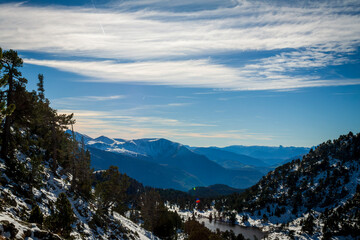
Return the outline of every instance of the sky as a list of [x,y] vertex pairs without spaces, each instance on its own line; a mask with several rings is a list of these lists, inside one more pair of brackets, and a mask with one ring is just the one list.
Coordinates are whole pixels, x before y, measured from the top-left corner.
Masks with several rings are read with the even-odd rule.
[[163,0],[51,0],[6,1],[0,0],[0,48],[17,50],[24,61],[22,72],[29,82],[28,89],[36,89],[37,75],[43,73],[45,80],[45,95],[60,113],[74,113],[76,121],[75,130],[93,137],[102,135],[126,139],[151,138],[165,138],[188,145],[195,146],[259,145],[272,146],[313,146],[351,131],[357,134],[360,130],[360,5],[358,0],[333,1],[231,0],[185,0],[181,1]]

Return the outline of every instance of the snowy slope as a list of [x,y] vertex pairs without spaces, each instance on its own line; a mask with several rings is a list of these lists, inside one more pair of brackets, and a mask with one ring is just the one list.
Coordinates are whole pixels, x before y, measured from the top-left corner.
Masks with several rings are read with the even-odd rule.
[[[183,145],[175,143],[165,139],[143,139],[129,140],[117,139],[117,140],[103,136],[99,137],[94,139],[88,138],[84,138],[84,141],[87,146],[93,147],[98,149],[116,153],[120,153],[125,154],[132,156],[145,156],[155,158],[162,156],[162,158],[165,151],[170,155]],[[81,139],[81,134],[77,133],[76,137],[79,142]]]
[[[72,176],[68,174],[64,174],[60,166],[57,170],[55,175],[47,165],[43,171],[45,176],[41,187],[32,189],[33,195],[34,196],[32,201],[29,197],[27,186],[19,186],[6,176],[4,160],[0,159],[0,170],[1,174],[0,189],[0,235],[10,239],[62,239],[61,237],[46,230],[42,229],[34,223],[29,223],[28,221],[32,206],[34,201],[40,208],[43,214],[47,217],[51,212],[51,207],[61,192],[65,193],[70,201],[76,220],[72,226],[71,236],[75,239],[139,239],[143,240],[150,239],[157,239],[154,235],[119,214],[115,212],[109,216],[109,220],[108,228],[104,229],[99,227],[95,228],[90,222],[95,213],[96,209],[92,204],[81,197],[73,195],[69,190]],[[19,153],[18,160],[29,166],[29,159]]]
[[302,160],[295,160],[275,169],[264,177],[255,185],[239,195],[232,195],[225,200],[227,205],[238,211],[239,224],[262,227],[270,232],[269,239],[288,239],[289,235],[304,239],[321,239],[325,236],[332,236],[341,239],[355,239],[359,237],[360,221],[360,171],[360,134],[354,135],[350,132],[348,135],[344,135],[333,141],[329,141],[319,145],[315,150],[311,150],[309,154],[305,155]]

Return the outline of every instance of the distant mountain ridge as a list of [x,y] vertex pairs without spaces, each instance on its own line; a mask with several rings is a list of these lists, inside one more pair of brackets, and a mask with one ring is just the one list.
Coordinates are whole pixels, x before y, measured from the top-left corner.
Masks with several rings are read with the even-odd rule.
[[191,148],[194,152],[205,155],[206,156],[211,160],[212,160],[226,168],[230,168],[234,169],[238,168],[242,168],[246,166],[255,166],[260,167],[269,166],[268,164],[263,161],[259,159],[248,156],[247,155],[239,154],[221,149],[216,147],[207,147],[209,148],[202,147],[198,147],[196,148]]
[[206,186],[216,184],[225,184],[235,188],[246,188],[256,183],[264,174],[255,169],[246,167],[234,170],[225,168],[203,155],[193,152],[183,145],[161,138],[157,139],[153,138],[130,140],[114,139],[103,136],[94,139],[76,132],[75,137],[79,142],[83,137],[86,147],[90,150],[92,162],[92,166],[97,170],[107,169],[111,165],[118,166],[120,171],[125,173],[146,185],[161,188],[172,188],[185,191],[195,186]]
[[281,163],[286,160],[291,159],[297,156],[302,156],[306,154],[311,150],[307,147],[284,147],[280,145],[279,147],[263,146],[251,146],[235,145],[225,147],[220,149],[238,154],[246,155],[247,156],[262,160],[269,165],[276,165]]

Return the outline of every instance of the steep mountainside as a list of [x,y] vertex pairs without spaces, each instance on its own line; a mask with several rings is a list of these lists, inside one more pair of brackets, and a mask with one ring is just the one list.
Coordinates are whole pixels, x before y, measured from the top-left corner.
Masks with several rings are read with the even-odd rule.
[[119,154],[105,151],[90,147],[87,148],[91,153],[91,163],[95,170],[103,170],[108,168],[112,165],[118,166],[120,172],[125,173],[129,176],[134,178],[142,183],[149,186],[155,186],[159,188],[171,188],[187,190],[193,186],[201,185],[203,184],[197,177],[186,172],[180,169],[164,166],[157,164],[124,154]]
[[[32,192],[29,192],[29,186],[25,184],[20,185],[6,175],[6,166],[2,158],[0,161],[0,171],[1,175],[0,182],[0,240],[2,235],[8,239],[63,239],[61,236],[47,230],[40,224],[36,224],[31,218],[32,206],[39,206],[45,218],[54,213],[55,202],[62,192],[70,201],[71,207],[74,213],[74,221],[70,234],[73,239],[154,239],[158,239],[150,232],[143,229],[128,219],[115,212],[111,215],[107,215],[106,222],[97,222],[98,217],[93,203],[71,191],[71,184],[72,176],[59,167],[55,173],[46,164],[41,173],[46,177],[41,180],[41,185],[37,187],[32,187]],[[19,154],[18,161],[28,167],[31,167],[30,159]]]
[[226,205],[246,214],[251,219],[261,225],[267,222],[272,224],[281,223],[290,223],[291,227],[283,226],[282,232],[289,234],[294,232],[300,235],[308,234],[312,238],[323,236],[346,236],[351,234],[351,238],[359,236],[360,222],[360,207],[356,204],[359,200],[360,186],[360,134],[354,135],[350,133],[333,141],[329,141],[319,145],[315,150],[311,150],[302,160],[295,160],[275,169],[264,177],[255,185],[240,195],[232,195],[226,199]]
[[[206,156],[195,153],[183,145],[164,139],[141,139],[128,141],[120,139],[113,139],[102,136],[93,140],[85,135],[84,141],[88,150],[90,151],[92,159],[92,166],[97,170],[107,169],[109,165],[118,166],[120,171],[126,173],[131,177],[137,179],[145,185],[161,188],[174,188],[180,190],[186,191],[195,186],[206,186],[219,183],[228,185],[237,188],[246,188],[256,183],[264,174],[253,168],[245,167],[234,170],[226,169],[213,161],[209,160]],[[76,139],[81,141],[81,134],[77,134]]]

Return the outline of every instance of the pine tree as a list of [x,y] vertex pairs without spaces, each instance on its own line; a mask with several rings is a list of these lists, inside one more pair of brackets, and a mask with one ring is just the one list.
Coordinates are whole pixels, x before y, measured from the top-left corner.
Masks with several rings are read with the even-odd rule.
[[[13,112],[14,108],[15,105],[13,105],[9,108],[6,107],[5,94],[6,93],[1,90],[6,84],[6,82],[7,78],[1,74],[0,75],[0,124],[2,121],[4,117],[5,119],[5,116],[9,115]],[[2,49],[0,47],[0,74],[3,67],[2,61],[3,55]]]
[[311,235],[313,235],[314,231],[315,224],[314,222],[314,218],[312,214],[310,213],[308,217],[307,217],[303,223],[302,227],[302,231]]
[[[32,187],[39,187],[41,184],[42,180],[42,176],[41,171],[43,170],[42,159],[42,155],[38,154],[40,155],[36,155],[31,158],[30,157],[31,167],[29,179],[29,185]],[[31,192],[32,194],[32,191]]]
[[[22,67],[23,63],[22,59],[18,56],[17,51],[11,50],[2,52],[1,64],[3,69],[2,70],[4,74],[1,78],[4,78],[3,82],[4,86],[8,88],[5,92],[6,106],[7,109],[13,109],[16,107],[14,99],[17,87],[22,86],[27,83],[27,79],[23,78],[21,73],[18,69]],[[12,158],[13,153],[14,149],[10,149],[10,142],[13,141],[12,138],[10,129],[13,124],[13,118],[11,114],[5,116],[5,122],[3,127],[2,140],[1,156],[5,159]]]
[[149,191],[144,193],[141,197],[141,204],[140,202],[141,210],[141,214],[143,218],[144,222],[144,228],[153,231],[155,227],[155,225],[159,218],[160,218],[158,208],[159,210],[159,206],[163,204],[160,197],[159,193],[152,189],[152,190]]
[[91,194],[91,178],[92,170],[90,167],[90,152],[87,150],[85,150],[85,146],[84,139],[82,136],[81,144],[80,148],[79,148],[73,133],[74,149],[75,154],[74,155],[73,160],[74,160],[72,164],[73,165],[72,170],[73,178],[72,183],[71,185],[73,190],[78,192],[79,193],[83,196],[89,198]]
[[60,193],[55,203],[55,207],[56,207],[55,213],[47,218],[45,224],[48,229],[65,237],[69,237],[72,229],[71,225],[75,220],[74,214],[70,203],[65,193]]
[[229,215],[229,220],[232,225],[235,225],[237,219],[236,218],[236,213],[232,212],[230,212]]
[[38,89],[38,94],[40,101],[44,101],[45,97],[44,92],[45,92],[44,85],[44,78],[43,74],[38,74],[38,78],[39,82],[37,83]]
[[176,230],[180,228],[182,224],[181,219],[176,212],[169,212],[161,200],[160,194],[153,189],[149,191],[144,193],[141,197],[141,214],[144,221],[144,227],[162,239],[173,239],[172,237],[176,234]]
[[104,182],[98,183],[95,187],[95,193],[97,200],[98,209],[102,210],[107,211],[115,207],[121,207],[124,203],[126,195],[126,191],[129,186],[129,179],[127,175],[120,176],[118,169],[118,167],[114,166],[110,166],[103,175]]
[[265,223],[268,222],[268,216],[264,213],[262,218]]
[[38,205],[36,205],[32,210],[30,214],[29,221],[29,222],[34,223],[40,224],[40,226],[43,222],[44,217]]

